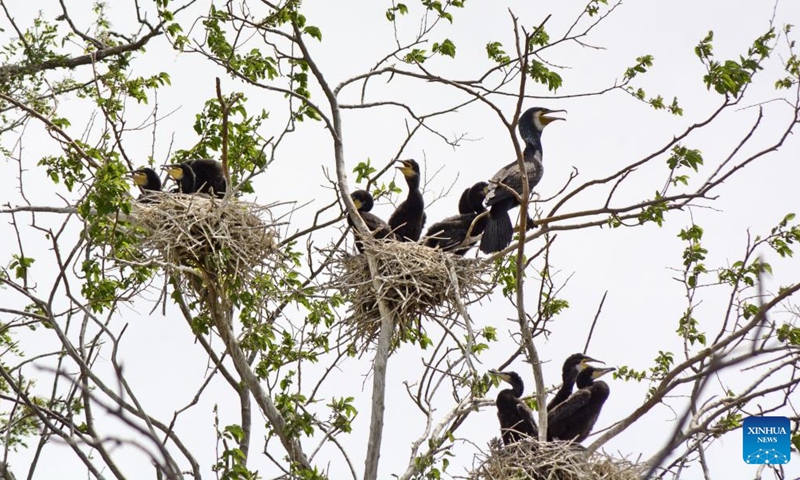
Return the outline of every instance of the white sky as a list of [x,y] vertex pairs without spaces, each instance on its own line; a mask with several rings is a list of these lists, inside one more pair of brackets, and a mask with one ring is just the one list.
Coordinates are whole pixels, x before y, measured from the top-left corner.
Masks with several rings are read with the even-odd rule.
[[[673,334],[685,305],[682,288],[669,268],[680,266],[683,246],[675,235],[693,220],[705,228],[709,266],[723,266],[736,260],[744,250],[747,230],[764,233],[788,213],[797,210],[798,142],[792,137],[779,152],[763,159],[719,188],[714,208],[669,213],[664,228],[650,224],[636,229],[597,229],[560,233],[551,261],[560,281],[570,280],[561,295],[572,305],[551,327],[552,335],[537,342],[548,385],[558,384],[562,359],[581,348],[603,292],[609,292],[588,354],[609,364],[647,369],[660,349],[680,353],[681,343]],[[578,183],[607,175],[651,152],[720,105],[719,96],[706,90],[693,46],[710,30],[715,30],[715,53],[719,59],[737,58],[766,27],[774,9],[771,2],[722,1],[630,2],[623,5],[586,39],[604,51],[568,45],[548,51],[544,59],[564,67],[562,96],[596,90],[612,84],[639,55],[652,54],[656,62],[650,73],[635,82],[651,95],[678,96],[684,117],[653,111],[619,92],[597,97],[525,102],[525,107],[537,105],[568,109],[567,121],[554,124],[544,133],[545,176],[537,190],[544,199],[558,192],[574,167],[580,172]],[[176,310],[168,308],[166,317],[148,300],[134,304],[114,325],[117,331],[127,324],[122,350],[126,376],[148,411],[164,421],[190,401],[205,378],[205,356]],[[426,201],[453,186],[451,195],[428,208],[429,224],[454,212],[457,194],[476,181],[484,179],[513,159],[513,146],[493,112],[481,105],[472,105],[433,123],[441,132],[450,136],[465,134],[471,139],[455,151],[432,135],[419,135],[402,154],[420,160],[429,175],[442,169],[427,185]],[[315,58],[333,84],[367,70],[393,47],[391,27],[382,16],[388,2],[311,0],[304,3],[309,24],[321,27],[323,43],[311,42]],[[214,76],[222,76],[224,90],[243,89],[199,56],[177,55],[161,37],[134,61],[134,71],[141,75],[169,71],[173,85],[159,91],[159,111],[178,110],[160,124],[154,147],[157,163],[167,160],[170,149],[187,148],[197,140],[191,126],[204,101],[213,96]],[[272,168],[255,183],[257,194],[247,199],[263,203],[291,199],[315,202],[294,218],[299,229],[308,223],[315,209],[332,201],[321,168],[334,169],[331,142],[321,124],[306,122],[288,139]],[[456,12],[454,25],[444,25],[435,38],[453,38],[458,48],[456,58],[429,62],[434,71],[456,78],[474,77],[489,65],[483,46],[496,39],[511,47],[509,12],[493,2],[467,2],[467,8]],[[408,447],[423,428],[423,419],[405,395],[403,383],[419,377],[422,356],[416,347],[407,346],[390,358],[386,422],[379,478],[401,473],[408,462]],[[380,166],[392,159],[404,135],[403,120],[396,108],[344,112],[346,153],[350,167],[369,157]],[[182,415],[175,429],[208,470],[214,457],[213,404],[219,404],[222,425],[237,422],[238,401],[217,378],[192,412]],[[362,473],[371,393],[369,358],[346,360],[327,388],[327,395],[355,396],[360,412],[351,435],[344,440],[358,472]],[[607,451],[646,459],[662,446],[675,413],[661,406],[605,446]],[[689,140],[686,145],[702,150],[708,165],[715,165],[732,149],[757,116],[756,108],[730,112],[708,131]],[[372,97],[407,101],[424,113],[463,99],[444,88],[395,78],[390,84],[383,77],[369,84]],[[33,204],[57,203],[54,188],[33,165],[43,155],[56,153],[56,144],[31,125],[25,144],[26,179]],[[583,7],[580,2],[516,2],[503,2],[528,26],[538,24],[548,12],[553,14],[546,28],[554,39]],[[709,454],[714,478],[751,478],[756,468],[742,463],[740,433],[734,432],[718,442]],[[622,419],[642,403],[648,385],[608,380],[613,390],[595,430]],[[477,325],[495,325],[503,336],[515,330],[514,307],[499,295],[470,310]],[[65,447],[52,446],[38,467],[36,478],[85,478],[85,474]],[[662,184],[667,166],[660,162],[639,171],[620,193],[624,199],[648,199]],[[261,134],[268,138],[283,125],[282,96],[247,89],[249,112],[267,109],[272,113]],[[458,433],[481,447],[499,432],[493,407],[472,415]],[[786,106],[776,102],[764,106],[770,126],[761,131],[749,152],[772,141],[789,113]],[[130,448],[119,448],[118,457],[131,478],[144,478],[154,471],[145,458]],[[777,74],[774,61],[741,107],[777,97],[771,86]],[[126,135],[127,154],[144,162],[151,151],[151,131]],[[777,275],[768,285],[772,289],[797,280],[798,260],[778,260],[772,256]],[[695,316],[708,321],[707,332],[715,332],[722,292],[710,292]],[[786,0],[777,7],[777,25],[800,23],[800,2]],[[473,445],[457,444],[449,472],[455,476],[472,463]],[[514,346],[506,339],[480,358],[486,370],[503,361]],[[10,7],[17,20],[29,18],[34,8],[45,10],[47,19],[57,16],[58,2]],[[88,118],[86,105],[68,101],[73,135],[81,134]],[[254,434],[250,467],[269,479],[275,473],[258,453],[263,441]],[[0,187],[9,192],[15,183],[16,164],[3,163]],[[122,28],[130,21],[131,7],[111,6],[111,21]],[[30,450],[14,453],[10,462],[20,478],[31,458]],[[33,271],[44,289],[53,280],[50,265],[42,261]],[[590,194],[577,199],[568,212],[599,205],[603,197]],[[27,249],[45,254],[46,243],[39,237],[25,238]],[[30,356],[53,345],[29,343],[33,337],[20,336]],[[518,360],[511,368],[520,371],[530,390],[533,382],[529,367]],[[131,125],[145,119],[147,108],[131,105]],[[330,465],[332,479],[347,478],[340,460]],[[790,478],[800,475],[800,459],[795,455],[787,470]],[[402,25],[401,35],[411,34],[418,24],[410,17]],[[183,21],[207,10],[206,2],[183,15]],[[548,97],[547,89],[530,83],[528,93]],[[531,306],[539,284],[531,282],[526,293]],[[375,212],[386,219],[392,207],[381,203]],[[355,101],[358,92],[352,88],[342,101]],[[8,291],[1,291],[2,301],[17,302]],[[712,171],[708,167],[695,176],[703,179]],[[318,238],[320,246],[337,229]],[[105,356],[97,368],[110,369]],[[7,236],[13,231],[3,222],[2,233]],[[535,252],[541,244],[534,241],[527,249]],[[510,116],[513,102],[503,105]],[[6,148],[14,138],[3,137]],[[449,404],[444,397],[440,415]],[[698,471],[685,478],[701,478]],[[680,400],[671,404],[680,411]]]

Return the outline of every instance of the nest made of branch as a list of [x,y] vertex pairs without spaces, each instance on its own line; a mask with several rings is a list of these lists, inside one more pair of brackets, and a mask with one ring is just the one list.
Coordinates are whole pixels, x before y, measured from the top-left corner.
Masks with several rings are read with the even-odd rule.
[[[397,339],[407,339],[421,333],[420,317],[425,316],[446,319],[455,318],[463,306],[487,294],[492,287],[491,264],[475,259],[468,259],[415,243],[367,238],[363,240],[365,254],[352,255],[342,251],[335,255],[332,267],[332,286],[340,291],[350,304],[346,319],[346,333],[366,347],[377,339],[382,320],[376,299],[383,299],[393,315],[396,324],[393,345],[397,344]],[[376,296],[372,276],[367,259],[367,253],[375,259],[381,287]]]
[[224,200],[200,194],[154,193],[147,194],[146,202],[134,202],[131,214],[132,223],[145,231],[141,241],[141,249],[166,264],[200,269],[208,276],[215,279],[223,277],[247,281],[254,273],[255,269],[277,253],[277,234],[269,211],[269,207],[232,199]]
[[618,459],[602,453],[595,453],[588,457],[584,447],[575,443],[558,441],[542,443],[535,439],[526,438],[504,447],[498,439],[491,441],[489,454],[483,454],[477,458],[479,464],[469,475],[470,480],[624,480],[639,480],[645,468],[625,459]]

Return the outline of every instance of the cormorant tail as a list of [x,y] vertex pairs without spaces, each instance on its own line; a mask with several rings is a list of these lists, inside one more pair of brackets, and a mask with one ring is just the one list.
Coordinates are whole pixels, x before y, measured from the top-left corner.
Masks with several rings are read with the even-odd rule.
[[485,253],[490,254],[502,250],[510,244],[513,238],[513,226],[507,210],[494,207],[492,208],[481,239],[480,250]]

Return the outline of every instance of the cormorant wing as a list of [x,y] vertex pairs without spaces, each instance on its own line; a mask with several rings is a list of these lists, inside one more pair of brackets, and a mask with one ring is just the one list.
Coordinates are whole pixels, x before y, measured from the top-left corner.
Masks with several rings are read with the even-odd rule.
[[574,393],[566,400],[556,406],[553,410],[548,413],[548,424],[551,425],[562,422],[574,414],[589,402],[592,394],[590,390],[586,389],[580,389]]
[[[519,173],[519,167],[516,161],[507,165],[498,171],[489,181],[489,190],[486,196],[486,205],[490,206],[514,196],[508,188],[520,193],[522,192],[522,179]],[[529,180],[529,188],[533,189],[541,178],[542,174],[541,161],[541,155],[537,152],[535,157],[539,162],[529,161],[525,161],[525,170]]]

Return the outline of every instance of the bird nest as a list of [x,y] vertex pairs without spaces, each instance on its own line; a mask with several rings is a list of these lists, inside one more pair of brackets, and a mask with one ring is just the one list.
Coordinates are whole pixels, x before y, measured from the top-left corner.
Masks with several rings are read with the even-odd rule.
[[366,254],[352,255],[341,251],[335,256],[331,266],[332,276],[331,285],[340,291],[350,304],[344,323],[346,336],[352,336],[356,343],[367,347],[376,340],[381,327],[381,318],[377,300],[382,299],[392,314],[396,325],[392,344],[395,348],[399,342],[419,340],[423,333],[421,317],[440,319],[450,324],[462,311],[464,305],[479,300],[492,289],[491,264],[479,260],[463,258],[415,243],[366,238],[363,242],[365,252],[374,258],[377,266],[380,288],[376,293]]
[[643,467],[624,459],[615,458],[602,453],[595,453],[588,457],[584,447],[575,443],[558,441],[542,443],[535,439],[527,438],[503,447],[497,438],[489,444],[490,450],[488,454],[482,454],[476,457],[478,465],[469,475],[469,480],[503,480],[507,479],[528,480],[639,480],[643,473]]
[[199,194],[189,195],[170,193],[149,193],[145,201],[134,202],[130,218],[134,225],[144,230],[140,246],[145,253],[168,265],[201,270],[204,277],[216,280],[248,281],[255,273],[257,267],[264,264],[277,253],[277,234],[270,219],[269,207],[236,200],[222,200]]

